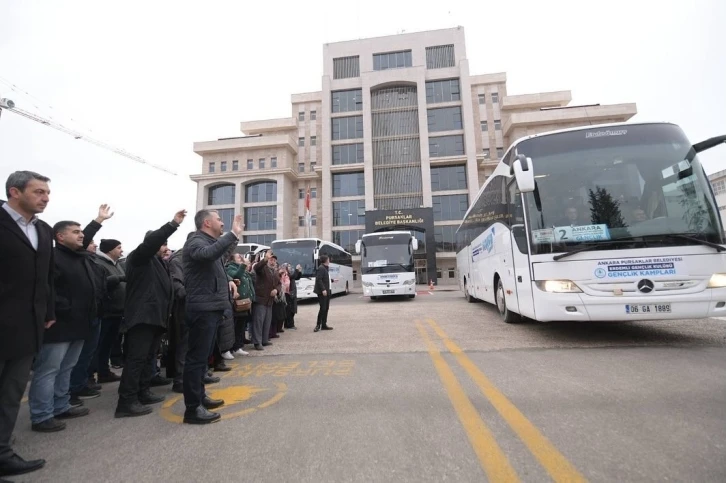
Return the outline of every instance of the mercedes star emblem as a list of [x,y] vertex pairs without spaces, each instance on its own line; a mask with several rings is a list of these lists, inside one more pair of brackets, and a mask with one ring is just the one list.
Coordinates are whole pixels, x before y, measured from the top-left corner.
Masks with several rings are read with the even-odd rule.
[[637,288],[640,292],[645,293],[649,293],[653,291],[654,289],[654,284],[651,280],[646,279],[640,280],[637,285]]

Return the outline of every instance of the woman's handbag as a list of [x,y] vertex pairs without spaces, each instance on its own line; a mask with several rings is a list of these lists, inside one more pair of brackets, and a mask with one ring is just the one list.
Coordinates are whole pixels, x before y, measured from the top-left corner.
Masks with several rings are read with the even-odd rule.
[[252,306],[252,301],[248,297],[244,299],[234,299],[234,309],[235,313],[239,313],[246,312],[250,311]]

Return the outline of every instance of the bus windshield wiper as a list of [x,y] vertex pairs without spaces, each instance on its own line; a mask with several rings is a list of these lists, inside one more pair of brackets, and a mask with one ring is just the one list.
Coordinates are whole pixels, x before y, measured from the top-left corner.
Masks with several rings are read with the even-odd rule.
[[690,241],[702,245],[711,247],[715,249],[719,252],[726,251],[726,248],[721,245],[705,240],[701,239],[685,234],[664,234],[659,236],[666,238]]
[[606,247],[612,247],[613,245],[626,244],[632,244],[634,241],[628,241],[618,239],[620,240],[612,240],[596,242],[584,243],[578,247],[564,253],[562,253],[553,257],[554,262],[581,252],[592,250],[597,250]]

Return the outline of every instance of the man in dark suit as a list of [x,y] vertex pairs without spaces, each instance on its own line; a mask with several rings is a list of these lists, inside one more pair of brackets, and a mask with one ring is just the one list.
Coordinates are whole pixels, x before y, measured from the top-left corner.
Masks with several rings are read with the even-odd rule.
[[9,200],[0,206],[0,300],[0,391],[0,477],[27,473],[41,468],[46,462],[41,459],[26,462],[12,450],[10,443],[23,394],[26,387],[34,356],[42,346],[44,330],[55,323],[53,271],[54,261],[52,244],[53,236],[51,227],[35,216],[44,211],[49,201],[49,178],[30,171],[17,171],[10,175],[6,183],[6,194]]
[[325,255],[321,255],[319,258],[319,266],[316,275],[314,290],[318,297],[318,301],[320,306],[316,326],[314,330],[316,332],[320,330],[332,330],[333,328],[327,325],[327,318],[329,307],[331,293],[330,290],[330,280],[328,268],[329,266],[329,258]]

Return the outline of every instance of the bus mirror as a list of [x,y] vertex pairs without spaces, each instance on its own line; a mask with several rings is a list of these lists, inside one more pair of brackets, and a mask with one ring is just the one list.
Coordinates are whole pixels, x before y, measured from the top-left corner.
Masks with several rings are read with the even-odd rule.
[[412,247],[414,251],[418,250],[418,239],[414,237],[413,239],[412,237]]
[[534,191],[535,187],[534,170],[533,172],[532,160],[520,153],[513,162],[512,167],[512,171],[515,177],[520,192],[525,193]]
[[358,240],[355,245],[355,249],[357,254],[360,254],[361,252],[361,240]]
[[317,248],[315,248],[313,254],[314,260],[318,260],[319,256],[319,252]]

